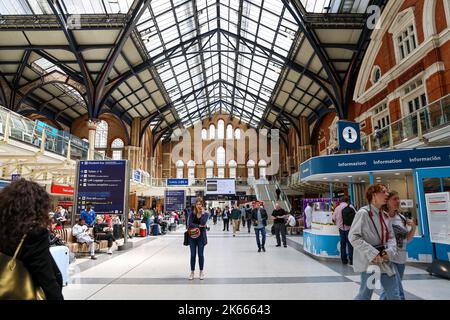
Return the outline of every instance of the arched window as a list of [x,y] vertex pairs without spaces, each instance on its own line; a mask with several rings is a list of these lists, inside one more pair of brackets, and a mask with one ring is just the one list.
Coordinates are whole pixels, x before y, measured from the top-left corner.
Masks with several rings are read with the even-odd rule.
[[223,121],[222,119],[218,121],[218,139],[224,139],[225,132],[225,128],[224,119]]
[[231,139],[229,140],[233,139],[233,128],[231,124],[228,124],[227,126],[226,135],[226,139]]
[[229,178],[235,179],[236,178],[236,174],[237,162],[235,160],[231,160],[229,163]]
[[122,139],[118,138],[117,138],[112,142],[111,146],[112,152],[112,159],[115,160],[122,160],[123,154],[124,143]]
[[206,129],[202,129],[202,140],[207,140],[208,138],[208,134]]
[[213,172],[214,162],[212,160],[208,160],[207,162],[206,160],[206,178],[213,178]]
[[95,136],[95,148],[105,149],[107,148],[108,130],[108,124],[105,120],[101,120],[97,125]]
[[215,128],[214,124],[211,124],[209,128],[209,138],[212,139],[210,140],[215,139]]
[[217,159],[218,173],[218,178],[224,178],[225,176],[225,150],[223,147],[219,147],[217,150],[217,154],[216,155]]
[[241,139],[241,131],[238,127],[235,131],[235,139],[237,140]]
[[255,162],[253,160],[249,160],[247,163],[248,173],[248,178],[254,178],[254,172]]
[[176,163],[176,178],[178,179],[182,179],[183,177],[184,162],[182,160],[178,160]]
[[190,181],[194,181],[195,179],[195,161],[191,160],[190,160],[187,165],[188,167],[188,178]]
[[264,160],[260,160],[258,164],[259,168],[259,178],[262,179],[266,179],[266,172],[267,162]]

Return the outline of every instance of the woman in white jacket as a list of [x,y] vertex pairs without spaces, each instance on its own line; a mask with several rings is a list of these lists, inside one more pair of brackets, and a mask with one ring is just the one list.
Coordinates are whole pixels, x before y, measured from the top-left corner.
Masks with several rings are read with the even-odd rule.
[[391,222],[381,208],[387,203],[388,195],[388,188],[380,183],[369,187],[366,193],[366,198],[369,205],[362,208],[356,214],[349,233],[349,240],[354,248],[353,264],[354,272],[361,272],[361,283],[359,292],[355,299],[358,300],[370,300],[375,288],[375,279],[379,279],[388,300],[400,300],[400,296],[396,272],[394,270],[390,261],[397,255],[396,241]]

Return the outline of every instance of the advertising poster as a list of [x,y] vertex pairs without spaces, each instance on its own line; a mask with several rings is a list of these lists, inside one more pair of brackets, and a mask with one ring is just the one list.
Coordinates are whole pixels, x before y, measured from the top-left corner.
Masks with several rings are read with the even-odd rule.
[[427,209],[427,213],[429,225],[430,235],[431,242],[435,243],[446,244],[450,244],[450,192],[444,192],[442,193],[437,193],[425,194],[426,203]]

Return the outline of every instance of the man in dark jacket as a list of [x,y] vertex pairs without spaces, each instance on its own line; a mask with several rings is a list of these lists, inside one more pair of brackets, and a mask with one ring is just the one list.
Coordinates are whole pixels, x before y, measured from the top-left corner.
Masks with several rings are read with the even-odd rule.
[[229,231],[229,228],[230,212],[228,205],[223,212],[222,216],[223,220],[223,231]]
[[247,221],[248,233],[252,232],[251,231],[252,221],[252,209],[247,203],[245,211],[245,220]]
[[274,218],[274,226],[277,243],[276,247],[281,247],[281,243],[280,234],[283,242],[283,246],[286,248],[287,247],[286,236],[286,229],[285,222],[287,217],[287,213],[284,209],[280,207],[279,203],[276,203],[275,208],[272,213],[272,215]]
[[[265,248],[266,236],[266,232],[265,228],[267,225],[267,221],[268,217],[267,213],[265,209],[260,207],[260,203],[259,202],[255,202],[254,208],[252,211],[252,221],[254,226],[256,238],[256,240],[258,248],[258,252],[262,251],[266,252]],[[260,233],[262,238],[260,241]]]
[[239,231],[240,220],[241,212],[234,204],[232,207],[231,216],[231,217],[233,224],[233,237],[235,237],[236,232]]

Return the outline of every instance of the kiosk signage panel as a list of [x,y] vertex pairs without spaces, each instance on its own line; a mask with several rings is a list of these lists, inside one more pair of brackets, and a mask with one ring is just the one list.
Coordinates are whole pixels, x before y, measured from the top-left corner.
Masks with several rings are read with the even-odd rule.
[[437,193],[425,194],[430,235],[430,239],[432,243],[450,244],[450,192],[444,192],[442,193]]
[[164,197],[165,208],[165,212],[180,211],[184,210],[185,202],[185,190],[165,190]]
[[389,170],[402,170],[432,167],[441,167],[450,166],[450,147],[440,147],[436,148],[430,148],[410,149],[369,153],[362,153],[343,155],[324,156],[313,158],[303,163],[300,167],[302,179],[318,174],[357,172],[382,171]]
[[89,204],[93,206],[94,210],[97,214],[122,214],[125,212],[126,200],[128,196],[128,191],[129,180],[127,172],[128,165],[126,160],[107,160],[103,161],[82,161],[78,162],[78,166],[76,188],[75,199],[76,203],[75,206],[76,214],[80,214],[83,209]]
[[337,125],[339,150],[361,150],[360,131],[360,124],[355,122],[343,121],[338,121]]

